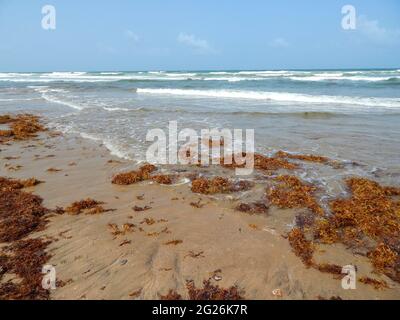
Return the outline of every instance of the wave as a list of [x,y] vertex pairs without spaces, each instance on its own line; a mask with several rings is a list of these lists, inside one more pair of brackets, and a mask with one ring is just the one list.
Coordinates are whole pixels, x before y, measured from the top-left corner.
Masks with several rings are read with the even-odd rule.
[[342,117],[347,115],[343,113],[324,111],[298,111],[288,110],[287,112],[281,111],[230,111],[222,112],[224,111],[202,112],[196,112],[179,110],[179,112],[185,112],[193,114],[194,113],[216,115],[214,114],[225,115],[243,116],[250,117],[258,117],[262,116],[281,117],[283,116],[288,117],[295,117],[311,119],[325,119],[337,117]]
[[301,94],[297,93],[281,92],[246,91],[220,90],[168,89],[156,89],[148,88],[146,89],[138,88],[137,93],[149,94],[168,95],[195,97],[223,98],[232,99],[257,100],[261,100],[279,102],[314,104],[337,104],[354,105],[374,107],[400,108],[400,99],[390,98],[373,98],[342,96],[316,95]]
[[316,71],[284,70],[244,71],[214,71],[172,72],[160,71],[138,72],[59,72],[37,73],[0,73],[0,81],[36,83],[41,82],[45,83],[56,82],[76,82],[78,83],[132,81],[188,81],[192,80],[199,81],[225,81],[229,82],[248,81],[278,80],[323,82],[324,81],[361,81],[368,82],[391,81],[395,82],[400,79],[399,70],[358,70]]
[[64,105],[70,107],[77,110],[82,110],[85,109],[81,106],[71,102],[62,100],[52,97],[47,96],[46,94],[42,94],[42,98],[49,102]]
[[109,139],[105,139],[98,136],[93,135],[82,132],[79,132],[80,136],[85,139],[91,140],[96,142],[99,141],[104,144],[105,147],[109,150],[110,154],[118,157],[122,159],[130,160],[134,160],[128,155],[128,152]]
[[135,110],[133,109],[123,108],[115,107],[103,107],[104,110],[112,112],[113,111],[126,111]]
[[99,74],[104,75],[120,75],[123,73],[119,72],[102,72]]
[[10,77],[14,77],[31,76],[35,74],[32,73],[0,73],[0,78]]
[[[246,81],[250,81],[265,80],[264,78],[258,77],[218,77],[205,77],[207,78],[202,78],[198,80],[209,81],[224,81],[233,82]],[[195,78],[194,80],[196,80]]]
[[[293,74],[298,72],[300,71],[291,71],[285,70],[282,70],[278,71],[240,71],[236,73],[239,74],[247,74],[262,75],[260,74],[267,75],[278,75]],[[309,72],[300,72],[303,73],[311,73]]]
[[0,102],[6,102],[21,101],[30,101],[37,100],[40,98],[8,98],[4,99],[0,99]]
[[46,87],[38,87],[34,89],[35,91],[41,93],[41,98],[51,103],[54,103],[64,105],[77,110],[81,110],[85,109],[83,107],[79,105],[69,101],[61,100],[59,98],[48,95],[48,93],[54,92],[58,93],[62,93],[69,92],[63,89],[49,89]]
[[295,81],[313,81],[317,82],[322,81],[364,81],[371,82],[392,81],[396,81],[400,80],[400,77],[379,77],[357,76],[351,76],[347,77],[342,75],[341,76],[331,75],[313,75],[315,76],[303,77],[291,77],[288,79]]
[[53,72],[49,73],[44,73],[39,76],[47,77],[45,76],[58,77],[75,77],[85,75],[88,73],[86,72]]

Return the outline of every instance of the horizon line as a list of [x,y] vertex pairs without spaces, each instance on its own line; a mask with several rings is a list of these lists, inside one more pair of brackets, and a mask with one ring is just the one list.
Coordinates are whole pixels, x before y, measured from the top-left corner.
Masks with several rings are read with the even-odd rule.
[[400,70],[400,67],[379,67],[373,68],[369,67],[367,68],[288,68],[266,69],[246,69],[248,68],[240,69],[168,69],[163,70],[161,69],[142,69],[120,70],[115,69],[103,70],[98,69],[96,70],[65,70],[67,69],[62,70],[32,71],[27,70],[21,71],[0,71],[0,73],[36,73],[59,72],[84,72],[88,73],[107,72],[197,72],[220,71],[232,72],[237,71],[249,71],[253,72],[262,71],[326,71],[349,70],[363,71],[374,70]]

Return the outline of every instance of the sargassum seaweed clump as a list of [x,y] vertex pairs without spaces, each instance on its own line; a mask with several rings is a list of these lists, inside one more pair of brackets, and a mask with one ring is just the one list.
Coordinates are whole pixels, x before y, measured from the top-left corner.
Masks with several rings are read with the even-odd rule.
[[[254,168],[257,169],[267,171],[273,171],[281,169],[292,170],[297,169],[298,165],[290,162],[284,159],[277,157],[269,157],[255,153],[254,156]],[[222,157],[220,163],[224,167],[233,169],[245,167],[245,163],[239,164],[236,162],[234,157],[227,159]],[[245,158],[247,154],[243,152],[241,158]]]
[[209,179],[202,177],[193,180],[191,189],[193,193],[208,194],[229,193],[248,190],[254,185],[247,181],[241,180],[243,181],[233,182],[228,179],[221,177],[216,177],[212,179]]
[[[329,205],[331,211],[329,215],[319,216],[303,231],[295,228],[289,240],[295,253],[300,256],[306,265],[312,265],[321,271],[321,267],[312,264],[310,256],[311,251],[304,245],[304,241],[310,241],[310,246],[319,243],[327,244],[342,243],[356,252],[363,253],[370,259],[375,272],[384,274],[396,282],[400,282],[400,209],[399,202],[395,199],[400,193],[400,188],[382,186],[376,182],[365,178],[353,177],[346,180],[346,184],[350,192],[350,197],[332,200]],[[306,240],[305,233],[311,233],[307,238],[312,240]],[[372,284],[371,280],[364,283]]]
[[311,162],[320,163],[324,164],[329,162],[330,160],[329,158],[322,156],[307,154],[308,155],[296,154],[292,154],[282,151],[278,151],[275,155],[275,157],[282,158],[293,159],[298,160]]
[[316,187],[305,183],[295,176],[283,175],[274,179],[279,183],[276,186],[272,187],[267,191],[267,195],[271,202],[273,204],[281,208],[298,208],[305,207],[310,209],[311,211],[320,215],[323,215],[323,210],[318,203],[314,195],[317,189]]
[[18,140],[24,140],[36,137],[38,132],[48,131],[40,122],[40,117],[30,114],[20,114],[15,116],[8,115],[4,115],[0,116],[0,124],[6,124],[9,126],[9,130],[0,130],[0,138],[4,139],[0,141],[4,142],[11,139]]
[[105,211],[100,205],[104,203],[94,200],[90,198],[87,198],[87,199],[74,202],[70,206],[65,209],[66,212],[71,215],[78,215],[83,211],[88,210],[90,210],[86,212],[89,214],[92,214],[101,213]]
[[157,168],[153,165],[148,164],[141,167],[136,171],[132,171],[115,175],[112,179],[112,183],[114,184],[121,185],[130,185],[139,182],[143,181],[148,180],[151,178],[151,173],[155,171]]
[[[2,247],[0,254],[0,299],[11,299],[15,300],[30,299],[49,299],[49,294],[48,290],[43,289],[41,283],[43,276],[41,272],[42,268],[50,258],[49,254],[44,251],[50,242],[42,239],[25,239],[33,233],[44,229],[48,221],[47,214],[51,211],[42,206],[42,199],[38,196],[20,190],[25,187],[24,183],[1,177],[0,179],[2,186],[0,189],[0,242],[7,243],[7,245]],[[1,283],[2,278],[6,274],[14,275],[18,281],[11,279]],[[26,187],[32,184],[27,182]]]

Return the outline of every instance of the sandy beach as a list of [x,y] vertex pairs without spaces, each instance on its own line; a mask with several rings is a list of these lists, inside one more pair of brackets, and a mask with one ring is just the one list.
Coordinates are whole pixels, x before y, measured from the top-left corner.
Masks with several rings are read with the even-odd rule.
[[[375,269],[368,254],[354,251],[340,241],[330,244],[314,242],[312,267],[296,248],[289,235],[296,226],[296,216],[313,212],[311,208],[281,208],[270,203],[265,211],[238,210],[239,202],[233,193],[223,197],[193,193],[190,182],[164,185],[150,180],[124,186],[111,183],[113,177],[131,167],[133,163],[111,156],[104,145],[72,135],[63,135],[48,131],[24,140],[3,141],[0,145],[0,177],[18,179],[34,178],[43,182],[32,187],[25,188],[21,191],[42,197],[44,207],[53,210],[46,214],[47,223],[42,230],[33,232],[22,239],[44,239],[49,242],[44,251],[50,256],[46,264],[55,266],[58,288],[46,291],[45,299],[131,299],[192,298],[203,289],[226,290],[229,297],[249,299],[400,299],[400,283]],[[356,265],[357,281],[355,290],[344,290],[341,285],[342,273],[333,266]],[[72,213],[65,211],[72,203],[89,198],[101,202],[101,210],[84,210]],[[6,285],[22,283],[13,270],[1,276],[2,298],[7,298]],[[5,248],[19,241],[2,242],[2,256]],[[362,283],[366,278],[376,280],[376,283]],[[317,270],[316,265],[328,267]],[[39,298],[29,295],[22,298]]]

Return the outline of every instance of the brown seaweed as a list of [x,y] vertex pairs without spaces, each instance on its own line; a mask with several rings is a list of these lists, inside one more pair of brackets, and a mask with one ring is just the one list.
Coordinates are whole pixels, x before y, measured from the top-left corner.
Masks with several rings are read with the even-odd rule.
[[241,191],[250,189],[252,186],[252,184],[246,181],[240,181],[236,183],[233,182],[228,179],[221,177],[216,177],[212,179],[202,178],[198,178],[193,180],[191,190],[195,193],[206,194],[229,193]]
[[255,224],[249,224],[249,227],[254,230],[258,230],[256,231],[262,230]]
[[104,209],[104,207],[99,205],[95,206],[91,208],[90,208],[86,211],[86,215],[95,215],[111,211],[111,209]]
[[29,114],[20,114],[15,116],[6,115],[0,116],[0,124],[8,124],[10,128],[7,130],[0,130],[0,137],[5,138],[7,142],[9,139],[19,140],[24,140],[36,137],[38,132],[42,132],[47,130],[40,122],[40,117]]
[[238,211],[243,212],[250,214],[264,214],[268,213],[269,208],[265,203],[261,202],[254,202],[252,203],[247,204],[245,203],[241,203],[238,205],[237,205],[235,209]]
[[220,177],[216,177],[211,180],[209,180],[205,178],[199,178],[192,181],[192,186],[191,188],[192,192],[204,194],[229,193],[231,189],[232,185],[228,179]]
[[171,300],[173,301],[182,300],[182,296],[178,294],[175,290],[170,289],[168,293],[165,295],[159,295],[161,301],[162,300]]
[[78,201],[73,203],[68,207],[65,210],[68,214],[73,215],[78,215],[83,212],[82,211],[90,209],[94,209],[97,208],[96,211],[102,210],[100,209],[102,208],[98,206],[104,203],[88,198],[87,199]]
[[202,257],[203,259],[204,255],[204,251],[201,251],[197,252],[197,253],[191,250],[192,251],[187,252],[189,253],[185,255],[184,258],[189,257],[196,259]]
[[152,218],[144,218],[142,222],[140,222],[140,224],[144,224],[151,225],[155,224],[157,222]]
[[43,280],[42,268],[49,260],[51,256],[44,251],[50,242],[39,239],[29,239],[27,240],[20,240],[8,246],[4,250],[7,254],[7,260],[4,266],[8,273],[17,275],[20,281],[16,283],[11,280],[0,285],[0,299],[15,300],[45,300],[49,299],[49,291],[42,287],[42,278]]
[[201,199],[200,199],[196,202],[190,202],[190,205],[195,208],[199,208],[199,209],[204,207],[204,204],[201,203]]
[[151,178],[150,174],[156,170],[158,169],[153,165],[147,164],[141,167],[136,171],[132,171],[115,175],[112,179],[112,183],[114,184],[121,185],[130,185],[139,182],[143,181],[148,180]]
[[111,223],[110,224],[109,222],[108,227],[110,230],[112,235],[116,236],[121,235],[126,235],[126,234],[134,232],[135,225],[131,223],[127,223],[123,224],[121,229],[119,228],[117,224]]
[[0,124],[7,124],[13,121],[13,119],[11,115],[0,115]]
[[136,212],[141,212],[146,211],[151,209],[151,207],[147,206],[142,207],[138,206],[135,205],[132,209]]
[[362,277],[359,279],[359,283],[360,282],[367,285],[371,285],[377,290],[385,289],[389,288],[389,287],[386,281],[382,280],[378,280],[368,277]]
[[243,293],[237,286],[233,286],[229,288],[225,289],[226,288],[221,288],[217,285],[213,285],[210,280],[203,280],[203,288],[196,288],[194,281],[187,281],[186,287],[187,287],[189,298],[191,300],[244,300]]
[[308,267],[312,266],[314,262],[313,261],[314,246],[312,242],[306,239],[305,235],[304,235],[303,231],[298,228],[293,228],[288,235],[288,239],[291,246],[295,254],[299,257],[300,257],[304,264]]
[[324,164],[330,162],[328,161],[332,161],[328,158],[323,156],[312,155],[308,154],[307,155],[295,154],[290,154],[286,152],[282,151],[278,151],[275,155],[275,157],[281,158],[285,158],[298,160],[311,162],[320,163]]
[[128,244],[131,244],[131,240],[126,240],[122,241],[119,245],[121,247]]
[[10,183],[7,178],[1,178],[0,181],[4,182],[0,190],[0,241],[5,242],[9,242],[19,240],[28,235],[34,231],[42,230],[47,222],[45,216],[50,211],[42,206],[43,199],[38,196],[18,190],[24,187],[24,184],[18,181],[16,184],[14,180]]
[[400,227],[399,205],[390,197],[396,194],[398,188],[392,187],[383,187],[376,182],[363,178],[354,177],[347,180],[346,183],[351,192],[351,198],[333,200],[330,204],[332,215],[325,224],[325,232],[333,235],[330,242],[341,242],[352,245],[356,247],[364,247],[368,250],[374,242],[376,243],[368,252],[368,256],[377,272],[384,273],[395,281],[400,281],[399,243]]
[[317,189],[313,186],[305,183],[295,176],[284,175],[280,176],[274,179],[278,182],[278,185],[270,188],[267,192],[267,196],[270,198],[271,203],[281,208],[299,208],[304,207],[308,208],[316,214],[323,215],[323,210],[317,202],[314,196],[314,194]]
[[[273,171],[281,169],[292,170],[297,169],[298,165],[290,162],[284,159],[279,158],[275,157],[269,157],[255,153],[254,156],[254,168],[261,170],[269,171]],[[220,163],[224,167],[233,169],[238,168],[243,168],[245,165],[245,163],[239,164],[235,161],[234,157],[227,159],[222,157]],[[242,153],[242,158],[246,157],[246,153]]]
[[321,272],[326,273],[335,274],[333,275],[341,276],[342,274],[342,267],[338,265],[334,264],[323,263],[319,264],[313,264],[313,267]]
[[392,250],[390,247],[383,243],[380,243],[374,250],[368,253],[368,256],[371,260],[375,270],[378,272],[382,273],[386,273],[390,270],[394,268],[398,259],[398,253]]
[[9,138],[13,136],[14,134],[12,130],[0,130],[0,137],[2,137]]
[[25,180],[11,179],[3,177],[0,177],[0,191],[15,190],[31,187],[35,186],[41,183],[43,182],[33,178],[27,179]]
[[163,243],[166,245],[175,245],[175,246],[184,242],[181,240],[173,240]]
[[11,280],[1,283],[0,288],[0,299],[48,299],[49,295],[48,291],[42,288],[41,284],[42,278],[42,266],[51,258],[44,250],[50,242],[42,239],[31,239],[25,240],[23,238],[35,232],[43,230],[47,223],[47,214],[51,211],[42,206],[42,199],[38,196],[19,190],[27,186],[35,185],[35,179],[24,181],[1,178],[0,199],[0,241],[11,243],[7,246],[3,247],[0,257],[1,268],[0,279],[7,273],[14,274],[18,277],[17,282]]
[[[317,243],[330,244],[340,242],[354,249],[356,253],[363,254],[369,258],[376,272],[384,274],[395,281],[400,282],[400,238],[400,226],[399,203],[390,197],[397,196],[399,188],[382,186],[374,181],[363,178],[353,177],[345,181],[351,193],[350,197],[332,200],[329,204],[331,211],[330,216],[319,217],[307,226],[307,232],[311,233],[310,237]],[[312,263],[312,251],[308,248],[316,244],[307,240],[303,231],[297,228],[292,231],[292,236],[288,238],[296,254],[301,257],[304,263],[324,272],[339,273],[339,267],[332,268]],[[309,242],[310,246],[304,245]]]
[[315,221],[314,230],[314,240],[318,240],[322,243],[327,244],[332,244],[338,241],[339,237],[338,231],[334,229],[329,221],[325,219],[321,219],[316,222]]
[[172,181],[172,176],[168,175],[157,175],[152,177],[152,180],[160,184],[169,185],[171,185],[173,180]]
[[135,298],[139,297],[141,295],[142,289],[138,289],[140,290],[137,290],[129,294],[130,297]]

